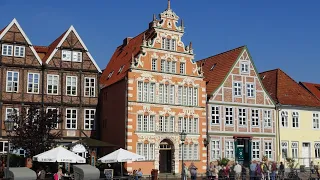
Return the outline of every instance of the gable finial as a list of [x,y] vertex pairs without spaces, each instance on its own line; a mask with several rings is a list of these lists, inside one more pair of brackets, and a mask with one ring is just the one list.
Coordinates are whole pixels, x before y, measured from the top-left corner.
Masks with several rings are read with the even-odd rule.
[[153,14],[153,21],[156,21],[156,14]]
[[184,22],[182,18],[181,19],[181,27],[183,30],[184,26]]
[[170,0],[168,0],[168,5],[167,10],[170,10],[171,9],[171,5]]
[[134,56],[132,52],[132,58],[131,65],[134,65]]
[[192,42],[190,40],[189,49],[192,50]]

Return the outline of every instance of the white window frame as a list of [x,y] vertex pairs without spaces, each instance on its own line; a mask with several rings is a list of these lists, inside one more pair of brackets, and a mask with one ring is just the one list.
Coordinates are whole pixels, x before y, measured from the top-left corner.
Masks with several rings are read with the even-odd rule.
[[[2,44],[2,49],[1,49],[3,57],[4,56],[13,56],[13,50],[14,52],[13,47],[13,45],[6,44]],[[9,46],[11,49],[11,53],[9,53]],[[4,50],[6,46],[6,51],[4,51]]]
[[255,96],[255,88],[253,83],[247,83],[247,97],[254,98]]
[[155,102],[155,95],[156,89],[155,91],[156,84],[154,83],[149,83],[149,102]]
[[2,142],[2,146],[0,146],[0,154],[4,154],[8,152],[7,151],[9,147],[8,141],[0,141],[1,144]]
[[172,61],[171,66],[171,71],[172,73],[176,73],[176,61]]
[[[15,45],[14,48],[14,56],[17,57],[25,57],[25,46],[19,46]],[[18,54],[17,52],[18,50]]]
[[264,127],[266,127],[271,128],[272,126],[272,117],[271,110],[265,110],[263,111],[264,123]]
[[148,115],[138,114],[137,117],[137,131],[142,132],[154,132],[155,130],[155,115]]
[[[66,111],[66,118],[65,129],[73,129],[77,129],[77,121],[78,113],[78,109],[72,108],[67,108]],[[71,117],[69,117],[68,119],[68,111],[70,111],[70,113],[69,113]],[[73,123],[74,124],[73,120],[74,122],[75,120],[75,127],[72,127]],[[75,117],[72,117],[74,114],[75,112]],[[70,124],[70,127],[68,128],[68,124]]]
[[198,88],[193,88],[193,106],[198,106]]
[[152,61],[151,66],[151,70],[153,71],[157,71],[157,59],[156,58],[152,58],[151,61]]
[[220,106],[212,106],[211,109],[211,124],[218,125],[216,124],[220,124]]
[[298,159],[299,157],[299,142],[295,141],[292,141],[291,144],[291,157],[294,159]]
[[[72,51],[68,50],[62,50],[61,53],[61,60],[64,61],[72,61]],[[65,57],[63,56],[66,55]]]
[[252,159],[256,159],[254,160],[259,159],[260,159],[260,143],[261,145],[260,141],[252,141]]
[[170,104],[174,104],[175,102],[175,86],[173,85],[169,85],[170,96],[169,97],[169,102]]
[[268,158],[268,159],[272,160],[273,159],[273,155],[272,152],[273,154],[272,148],[273,150],[272,146],[273,148],[272,144],[273,145],[271,141],[265,141],[264,144],[265,149],[264,147],[264,153]]
[[178,86],[178,90],[177,94],[178,98],[177,100],[177,104],[182,105],[182,101],[183,91],[183,86]]
[[[57,110],[57,116],[59,113],[59,108],[49,107],[48,108],[47,106],[46,111],[48,114],[49,110]],[[59,129],[59,124],[57,121],[55,128],[55,129]],[[57,118],[57,120],[58,120],[58,119]]]
[[[84,120],[83,124],[84,122],[83,126],[84,130],[94,130],[96,129],[95,124],[96,126],[95,119],[96,113],[96,109],[86,109],[88,108],[84,109]],[[87,118],[86,116],[88,115],[89,117]],[[88,127],[85,126],[88,124]],[[87,115],[87,111],[89,112]],[[92,119],[92,115],[94,116]],[[93,126],[93,128],[90,127]]]
[[[40,90],[39,87],[40,89],[40,73],[28,73],[27,79],[28,77],[27,86],[27,93],[39,94]],[[36,84],[35,80],[35,76],[38,76],[38,81]],[[29,79],[30,74],[32,77],[32,82],[30,82],[30,77]],[[31,85],[31,91],[29,91],[30,89],[29,90],[29,85]],[[34,87],[37,86],[37,88]],[[35,91],[36,90],[38,91]]]
[[[59,91],[59,75],[53,74],[47,74],[47,94],[54,95],[58,95]],[[49,86],[51,86],[51,92],[49,92]],[[55,87],[54,89],[55,86],[56,88],[56,91],[58,92],[54,93],[54,91]],[[55,80],[58,83],[54,84]],[[51,85],[49,82],[51,81]],[[50,79],[51,76],[51,80]]]
[[320,159],[320,142],[318,141],[316,142],[314,142],[315,156],[316,159]]
[[225,140],[225,158],[232,159],[234,158],[234,141],[232,140]]
[[166,62],[167,64],[166,60],[162,59],[161,58],[160,67],[160,71],[162,72],[166,72]]
[[293,113],[292,111],[292,128],[299,128],[300,124],[299,120],[300,122],[299,112],[294,111]]
[[288,111],[282,111],[281,114],[281,127],[288,128],[289,123],[288,122]]
[[211,142],[211,160],[215,160],[220,159],[221,155],[221,141],[217,139],[212,139]]
[[[82,62],[82,52],[80,51],[63,50],[62,50],[61,53],[61,60],[63,61]],[[64,54],[66,54],[66,57],[64,57]],[[79,58],[81,59],[78,59]]]
[[289,147],[289,142],[287,141],[281,141],[281,150],[282,158],[284,159],[289,156],[288,152],[289,148],[288,145]]
[[[18,92],[19,90],[19,72],[17,71],[7,71],[6,84],[6,92]],[[12,79],[9,83],[8,77],[9,73],[12,73]],[[11,84],[11,90],[7,89],[10,87],[8,85],[11,81],[12,86]],[[16,82],[14,79],[14,75],[17,74],[17,78]],[[15,89],[15,84],[17,88],[17,90],[13,90]]]
[[239,126],[246,126],[247,124],[247,109],[245,108],[238,108],[238,112]]
[[179,70],[180,74],[186,74],[186,63],[184,62],[180,62],[179,68],[180,72]]
[[242,96],[242,83],[237,81],[236,81],[234,82],[233,83],[233,95],[236,97]]
[[72,51],[72,62],[82,62],[82,52],[80,51]]
[[137,88],[138,86],[137,91],[137,100],[139,101],[143,101],[143,81],[138,81],[137,84]]
[[249,74],[250,70],[250,66],[248,62],[241,62],[240,65],[240,70],[242,74]]
[[313,129],[320,129],[320,124],[319,113],[313,113]]
[[258,109],[251,109],[251,126],[254,127],[258,127],[259,125],[259,116],[260,110]]
[[[77,96],[77,91],[78,87],[77,89],[78,83],[78,77],[76,76],[66,76],[66,95],[71,96]],[[73,84],[72,86],[73,80],[74,78],[75,80],[75,94],[72,94],[73,89],[72,91]],[[70,94],[68,94],[68,78],[70,78],[70,89],[71,87],[70,91]]]
[[234,108],[232,107],[225,107],[225,124],[229,126],[233,126],[234,124]]
[[[85,77],[84,80],[84,97],[95,97],[96,91],[96,79],[93,77]],[[92,82],[93,79],[93,85],[91,84]],[[87,81],[88,79],[88,83]]]
[[[155,144],[153,143],[147,143],[149,144],[141,143],[137,143],[136,153],[145,157],[145,160],[154,160],[155,158]],[[145,147],[146,149],[148,151],[145,151]]]

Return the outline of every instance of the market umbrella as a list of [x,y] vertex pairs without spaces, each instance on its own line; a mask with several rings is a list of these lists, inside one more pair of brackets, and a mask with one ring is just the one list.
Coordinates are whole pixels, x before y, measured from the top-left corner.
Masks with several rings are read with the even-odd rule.
[[55,148],[37,155],[32,157],[34,161],[43,162],[58,162],[77,163],[86,163],[86,162],[85,158],[82,157],[60,146]]
[[122,174],[122,162],[135,161],[142,161],[146,158],[143,156],[139,155],[135,153],[133,153],[124,149],[121,148],[117,150],[98,159],[100,161],[103,163],[113,163],[120,162],[121,164],[121,176]]

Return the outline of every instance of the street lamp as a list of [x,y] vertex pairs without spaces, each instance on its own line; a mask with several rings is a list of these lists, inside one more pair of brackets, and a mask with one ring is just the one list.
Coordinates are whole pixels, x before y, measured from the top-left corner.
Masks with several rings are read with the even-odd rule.
[[206,158],[207,164],[206,162],[207,170],[207,175],[209,175],[209,148],[210,140],[210,136],[206,136],[208,137],[203,139],[203,143],[206,148],[206,154],[207,154]]
[[7,157],[7,168],[6,172],[8,173],[5,174],[6,178],[9,178],[9,169],[10,153],[10,133],[13,131],[14,127],[14,121],[10,118],[4,121],[5,128],[7,135],[8,142]]
[[184,168],[184,151],[183,149],[185,140],[187,135],[184,130],[180,133],[181,146],[182,150],[181,148],[182,160],[182,169],[181,174],[182,180],[184,180],[185,173],[184,170],[185,166]]

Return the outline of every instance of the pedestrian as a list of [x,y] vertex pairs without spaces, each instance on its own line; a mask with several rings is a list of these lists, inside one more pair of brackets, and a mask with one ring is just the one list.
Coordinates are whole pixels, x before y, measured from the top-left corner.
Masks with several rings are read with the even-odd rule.
[[210,165],[208,172],[208,179],[212,180],[214,175],[215,165],[214,167],[213,162],[211,162]]
[[251,161],[250,168],[249,167],[250,171],[250,180],[255,180],[256,172],[256,167],[257,165],[255,161]]
[[276,179],[276,175],[277,167],[276,162],[272,162],[271,164],[271,168],[269,169],[271,169],[271,173],[270,176],[271,180],[275,180]]
[[186,180],[187,180],[188,174],[188,168],[186,164],[187,163],[182,164],[184,165],[183,170],[184,168],[184,174],[182,175],[184,175],[183,179]]
[[256,180],[260,180],[262,177],[262,171],[260,162],[257,162],[256,168],[255,173],[256,171]]
[[285,168],[283,162],[280,162],[279,170],[280,178],[283,179],[284,179]]
[[314,174],[314,164],[312,160],[310,163],[310,169],[312,174]]
[[224,178],[227,179],[229,179],[229,175],[231,170],[228,164],[223,168],[224,176]]
[[194,165],[194,161],[193,163],[192,161],[188,169],[190,173],[191,177],[191,180],[196,180],[197,176],[197,170],[198,168]]
[[241,167],[242,165],[242,171],[241,176],[242,174],[242,180],[247,180],[246,176],[247,178],[247,171],[244,165],[242,163]]
[[235,178],[236,180],[240,180],[242,169],[241,165],[237,162],[236,161],[234,168],[235,174]]

